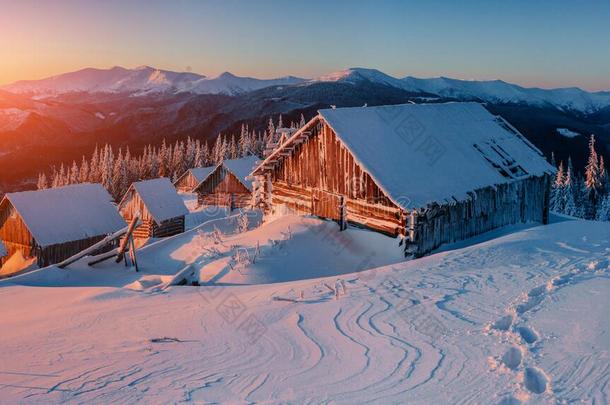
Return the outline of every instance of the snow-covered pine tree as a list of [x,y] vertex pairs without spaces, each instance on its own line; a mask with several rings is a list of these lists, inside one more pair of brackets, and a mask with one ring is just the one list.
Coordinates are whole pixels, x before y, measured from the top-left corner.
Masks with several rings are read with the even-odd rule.
[[610,221],[610,193],[607,193],[601,200],[598,206],[598,207],[596,215],[596,220],[601,221]]
[[84,155],[82,157],[81,164],[79,170],[79,182],[81,183],[85,183],[89,181],[89,164]]
[[37,189],[40,190],[42,190],[48,188],[48,182],[45,173],[40,173],[38,177],[37,185]]
[[569,156],[568,161],[567,169],[565,174],[563,192],[563,211],[558,211],[571,216],[578,217],[582,217],[582,210],[579,199],[580,193],[580,182],[578,177],[574,173],[571,157]]
[[565,183],[565,174],[562,161],[560,162],[557,171],[554,182],[552,183],[550,199],[550,210],[556,212],[560,213],[564,212],[565,206],[565,192],[566,188]]
[[184,163],[185,163],[184,154],[184,143],[176,141],[173,151],[173,156],[171,162],[170,180],[175,181],[178,177],[178,176],[182,175],[186,169]]
[[111,146],[107,144],[105,145],[101,160],[100,169],[101,183],[111,194],[113,189],[112,184],[112,177],[114,165],[114,158]]
[[98,183],[101,181],[100,168],[100,162],[98,146],[96,145],[90,161],[89,168],[89,172],[88,181],[92,183]]
[[226,144],[223,139],[221,135],[219,134],[216,139],[216,140],[212,153],[212,160],[213,160],[212,164],[216,165],[221,163],[224,159],[226,154]]
[[231,136],[231,140],[229,144],[229,150],[228,152],[230,159],[234,159],[238,158],[238,149],[234,134],[233,136],[232,134]]
[[266,139],[264,139],[265,146],[268,142],[273,142],[275,135],[276,129],[272,119],[270,116],[269,120]]
[[300,119],[298,126],[299,129],[304,127],[306,124],[306,122],[303,114],[301,112]]
[[602,196],[606,193],[608,192],[607,185],[609,179],[608,178],[608,174],[606,169],[603,155],[599,155],[599,169],[600,195]]
[[206,167],[211,165],[211,159],[210,154],[211,154],[209,145],[207,139],[205,143],[204,142],[203,148],[201,154],[203,163],[203,167]]
[[195,167],[195,158],[197,150],[197,146],[199,142],[198,140],[196,141],[188,137],[187,139],[185,153],[185,170],[190,169]]
[[79,171],[78,166],[75,160],[73,160],[72,166],[71,166],[68,178],[68,184],[74,184],[79,183]]
[[601,187],[600,176],[599,158],[595,148],[595,136],[592,134],[589,141],[589,155],[587,164],[585,168],[585,183],[586,192],[584,208],[584,214],[586,219],[591,219],[595,218],[595,213],[598,196]]

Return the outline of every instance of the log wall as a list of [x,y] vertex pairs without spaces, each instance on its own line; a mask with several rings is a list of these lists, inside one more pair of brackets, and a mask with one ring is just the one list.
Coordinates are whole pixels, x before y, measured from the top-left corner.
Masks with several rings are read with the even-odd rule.
[[201,184],[193,191],[197,193],[199,205],[210,205],[231,207],[231,209],[239,208],[243,208],[250,205],[252,201],[252,194],[250,190],[244,186],[236,176],[221,165]]
[[[449,205],[431,206],[416,217],[413,225],[415,233],[415,240],[410,242],[408,247],[415,256],[422,256],[437,248],[442,244],[456,242],[504,226],[521,223],[535,222],[544,224],[548,222],[550,179],[549,175],[540,177],[530,177],[514,182],[481,189],[472,194],[470,200]],[[408,229],[412,225],[409,218],[407,222]]]
[[189,171],[183,175],[175,184],[176,190],[184,192],[191,192],[198,184],[197,178]]
[[353,156],[336,136],[330,127],[320,122],[312,128],[312,134],[308,139],[294,147],[294,151],[270,171],[271,183],[260,181],[263,187],[263,193],[271,195],[271,206],[282,207],[297,213],[313,215],[336,220],[340,219],[341,211],[340,207],[343,203],[347,221],[393,235],[397,235],[404,232],[404,212],[392,202],[355,160]]

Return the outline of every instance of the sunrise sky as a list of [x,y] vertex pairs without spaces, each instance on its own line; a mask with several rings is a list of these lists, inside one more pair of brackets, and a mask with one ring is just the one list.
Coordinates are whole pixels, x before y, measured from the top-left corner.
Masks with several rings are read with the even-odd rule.
[[528,86],[551,87],[577,86],[590,90],[610,90],[610,1],[382,1],[172,1],[21,1],[0,0],[0,85],[20,79],[35,79],[87,67],[135,66],[146,65],[173,70],[189,70],[211,76],[228,70],[235,74],[262,77],[293,75],[311,77],[354,66],[376,68],[398,77],[409,75],[424,77],[441,75],[465,79],[500,79]]

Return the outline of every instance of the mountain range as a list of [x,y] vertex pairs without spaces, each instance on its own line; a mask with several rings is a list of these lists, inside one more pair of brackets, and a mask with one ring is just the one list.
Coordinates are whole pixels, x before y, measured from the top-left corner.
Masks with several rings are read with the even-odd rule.
[[110,143],[116,146],[129,146],[134,152],[147,143],[158,144],[163,139],[171,141],[189,136],[211,141],[219,133],[235,133],[243,122],[258,130],[264,130],[268,119],[283,114],[285,121],[298,120],[302,113],[309,120],[318,109],[332,106],[353,106],[391,104],[411,102],[479,101],[485,103],[489,110],[506,118],[549,156],[552,150],[563,160],[571,153],[577,166],[584,164],[587,135],[594,132],[598,137],[601,154],[606,154],[610,143],[610,92],[589,92],[576,88],[549,89],[527,88],[499,80],[489,81],[469,81],[446,78],[423,79],[411,77],[396,78],[374,69],[353,68],[310,79],[289,76],[275,79],[239,77],[227,72],[215,77],[208,77],[190,72],[175,72],[144,66],[133,69],[118,67],[107,69],[88,68],[39,80],[24,80],[0,87],[0,191],[30,187],[38,171],[48,170],[50,166],[79,159],[82,154],[90,154],[96,144]]
[[590,92],[574,87],[553,89],[527,88],[500,80],[486,81],[468,81],[442,77],[425,79],[412,77],[396,78],[375,69],[352,68],[311,79],[306,79],[290,76],[272,79],[259,79],[248,77],[241,77],[225,72],[216,77],[208,77],[190,72],[176,72],[157,69],[147,66],[130,69],[117,66],[109,69],[88,68],[39,80],[24,80],[0,87],[0,89],[17,94],[23,94],[39,98],[77,92],[100,93],[129,93],[136,96],[162,93],[221,94],[233,96],[271,86],[309,85],[321,82],[335,82],[348,83],[356,85],[364,81],[385,85],[415,93],[425,93],[439,97],[480,100],[493,103],[520,103],[532,105],[554,107],[561,110],[573,111],[588,114],[610,107],[610,92]]

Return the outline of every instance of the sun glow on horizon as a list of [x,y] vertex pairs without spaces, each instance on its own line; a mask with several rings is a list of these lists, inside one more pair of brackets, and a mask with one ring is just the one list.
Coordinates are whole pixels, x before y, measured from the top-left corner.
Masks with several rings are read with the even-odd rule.
[[[241,76],[268,78],[290,75],[311,78],[355,66],[375,68],[396,77],[409,75],[421,78],[443,76],[461,79],[491,80],[499,79],[529,87],[551,88],[576,86],[588,90],[610,90],[608,48],[610,5],[603,3],[579,7],[567,1],[557,2],[552,9],[541,5],[518,1],[510,5],[492,5],[470,1],[458,6],[450,3],[441,6],[407,1],[386,1],[375,7],[366,3],[335,2],[324,6],[325,13],[317,12],[322,6],[316,2],[284,2],[265,0],[259,2],[219,1],[167,3],[163,2],[82,2],[68,1],[46,2],[0,0],[2,11],[0,15],[0,85],[20,80],[40,79],[88,67],[107,68],[117,65],[131,68],[142,65],[174,71],[191,71],[208,76],[215,76],[226,71]],[[435,30],[428,28],[433,21]]]

